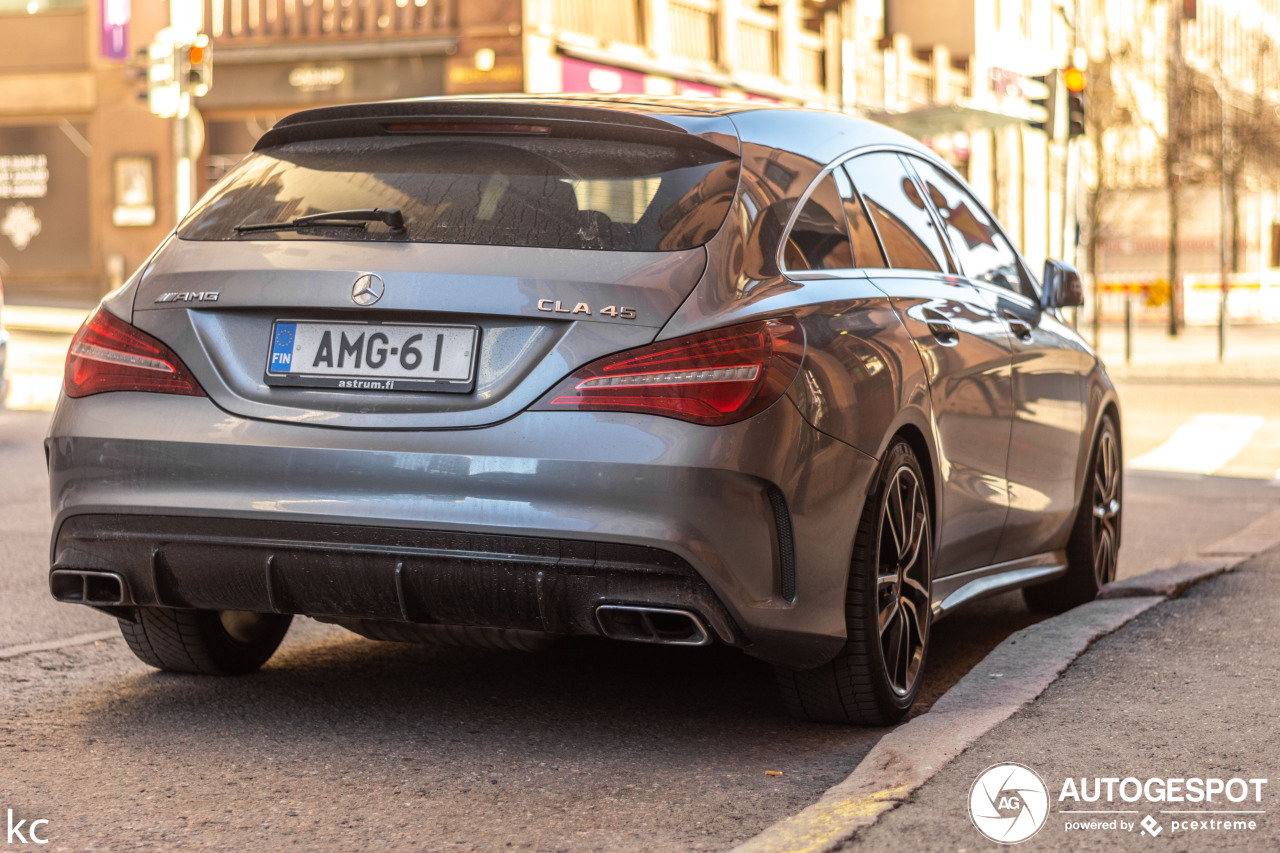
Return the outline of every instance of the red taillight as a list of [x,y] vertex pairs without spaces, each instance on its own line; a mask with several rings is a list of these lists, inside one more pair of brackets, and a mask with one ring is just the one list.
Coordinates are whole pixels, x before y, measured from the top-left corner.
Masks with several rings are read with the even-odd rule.
[[64,387],[69,397],[82,397],[110,391],[138,391],[196,396],[206,395],[182,361],[161,342],[99,308],[84,323],[74,337],[69,349],[64,374]]
[[765,409],[781,397],[797,374],[803,355],[803,334],[798,324],[790,318],[751,323],[666,341],[606,357],[575,372],[538,403],[534,410],[624,411],[660,415],[706,425],[720,425],[738,422]]

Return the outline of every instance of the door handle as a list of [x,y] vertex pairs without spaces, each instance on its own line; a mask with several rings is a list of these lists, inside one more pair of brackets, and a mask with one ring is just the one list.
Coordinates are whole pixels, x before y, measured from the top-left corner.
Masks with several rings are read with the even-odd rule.
[[931,309],[925,309],[923,313],[925,320],[931,334],[942,344],[953,344],[957,342],[959,337],[957,330],[950,320],[940,313]]
[[1032,339],[1032,327],[1026,321],[1014,314],[1008,311],[1004,311],[1003,316],[1007,323],[1012,333],[1021,340],[1026,341]]

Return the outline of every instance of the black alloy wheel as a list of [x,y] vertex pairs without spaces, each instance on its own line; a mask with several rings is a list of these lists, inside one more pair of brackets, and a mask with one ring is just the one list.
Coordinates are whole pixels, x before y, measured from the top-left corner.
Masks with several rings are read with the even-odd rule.
[[928,634],[930,599],[928,512],[924,487],[919,474],[910,466],[902,464],[893,472],[881,510],[877,541],[877,628],[883,664],[889,685],[898,697],[913,696],[923,663]]
[[1094,575],[1099,588],[1115,579],[1118,563],[1121,509],[1120,497],[1122,473],[1119,445],[1108,418],[1099,437],[1093,468],[1093,491],[1091,505],[1091,533]]
[[1068,567],[1066,574],[1054,581],[1022,590],[1024,598],[1032,610],[1057,613],[1093,600],[1103,586],[1116,579],[1121,533],[1123,494],[1123,469],[1121,444],[1118,431],[1111,416],[1104,415],[1098,429],[1080,504],[1067,547]]
[[872,494],[868,496],[857,530],[846,602],[847,644],[833,660],[814,669],[799,670],[777,667],[777,679],[784,704],[793,716],[820,722],[887,726],[900,720],[910,708],[916,696],[927,655],[931,612],[931,581],[933,570],[933,518],[924,474],[909,444],[899,439],[886,451]]

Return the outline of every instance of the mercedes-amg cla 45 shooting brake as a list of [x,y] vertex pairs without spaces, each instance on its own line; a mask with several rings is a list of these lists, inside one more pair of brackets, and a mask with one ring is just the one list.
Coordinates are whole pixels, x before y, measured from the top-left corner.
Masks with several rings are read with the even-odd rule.
[[200,202],[125,286],[107,297],[75,336],[47,443],[54,517],[50,581],[53,596],[112,613],[137,657],[164,670],[216,674],[251,672],[271,656],[296,613],[335,623],[370,638],[531,649],[554,637],[585,635],[676,645],[728,644],[774,665],[786,706],[806,719],[885,725],[911,706],[928,653],[931,622],[982,596],[1021,587],[1032,606],[1058,611],[1089,600],[1115,573],[1122,496],[1118,399],[1101,363],[1060,313],[1082,301],[1078,274],[1051,260],[1038,279],[994,218],[950,168],[906,135],[841,114],[728,102],[564,97],[402,100],[311,110],[280,121]]

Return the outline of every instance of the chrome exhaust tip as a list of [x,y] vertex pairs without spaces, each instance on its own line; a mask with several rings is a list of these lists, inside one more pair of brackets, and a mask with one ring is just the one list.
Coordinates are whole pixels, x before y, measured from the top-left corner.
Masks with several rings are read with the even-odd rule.
[[602,605],[597,608],[596,617],[602,634],[610,639],[657,644],[691,646],[705,646],[712,642],[711,634],[696,614],[686,610],[666,608],[619,605]]
[[50,574],[49,582],[52,595],[57,601],[103,607],[114,606],[127,606],[133,603],[124,579],[118,574],[111,572],[69,569],[55,569]]

